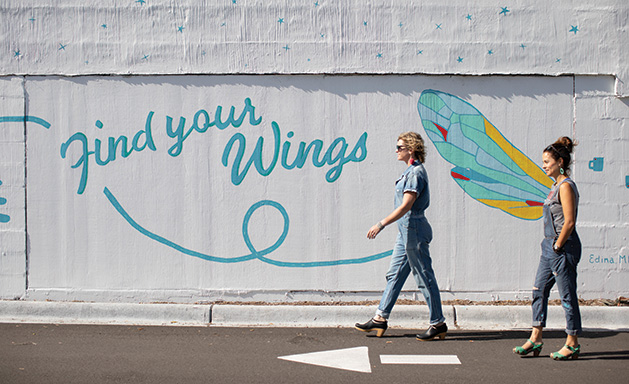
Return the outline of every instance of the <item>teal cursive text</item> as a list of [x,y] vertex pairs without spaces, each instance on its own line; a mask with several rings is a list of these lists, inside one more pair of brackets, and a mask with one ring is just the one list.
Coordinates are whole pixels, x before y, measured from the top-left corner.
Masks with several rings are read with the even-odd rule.
[[[350,162],[362,162],[367,156],[366,140],[368,135],[366,131],[361,135],[351,152],[347,155],[348,145],[345,138],[341,137],[335,139],[324,152],[324,143],[320,140],[313,140],[309,145],[302,141],[294,155],[290,155],[291,141],[285,141],[282,145],[279,125],[274,120],[271,124],[274,138],[273,149],[273,158],[268,166],[264,167],[262,159],[264,139],[261,135],[258,139],[255,148],[246,164],[241,168],[247,140],[243,134],[239,133],[234,134],[228,142],[222,155],[222,163],[226,168],[229,163],[229,156],[233,147],[237,142],[238,146],[235,158],[232,164],[231,180],[234,185],[241,184],[248,172],[252,164],[260,175],[267,176],[273,171],[279,158],[282,167],[288,170],[295,168],[303,168],[312,150],[312,162],[315,167],[322,167],[327,164],[332,166],[325,175],[326,181],[331,183],[337,180],[341,174],[344,165]],[[286,135],[290,140],[295,134],[291,131]],[[288,156],[295,156],[289,165]]]

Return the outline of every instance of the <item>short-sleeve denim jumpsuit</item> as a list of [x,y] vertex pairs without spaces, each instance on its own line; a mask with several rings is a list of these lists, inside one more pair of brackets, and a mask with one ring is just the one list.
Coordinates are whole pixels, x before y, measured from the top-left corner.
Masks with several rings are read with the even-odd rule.
[[576,290],[577,266],[581,258],[582,246],[576,228],[572,231],[559,254],[552,250],[555,240],[561,232],[565,221],[559,195],[559,188],[564,182],[570,185],[575,195],[575,206],[578,207],[579,195],[575,184],[571,179],[567,178],[553,186],[543,206],[544,233],[545,237],[541,245],[542,253],[534,285],[532,306],[533,314],[533,326],[545,327],[547,318],[547,310],[550,291],[556,281],[566,318],[566,333],[570,335],[578,335],[582,329],[581,318]]
[[432,239],[432,229],[424,214],[430,202],[430,197],[427,174],[423,165],[415,160],[406,170],[396,182],[395,189],[395,209],[402,204],[404,193],[408,191],[415,192],[417,197],[410,211],[397,221],[398,233],[396,243],[393,251],[389,270],[386,275],[387,284],[376,313],[387,320],[410,272],[412,272],[419,289],[425,297],[430,313],[430,325],[435,325],[445,321],[442,310],[439,288],[433,270],[429,250],[429,244]]

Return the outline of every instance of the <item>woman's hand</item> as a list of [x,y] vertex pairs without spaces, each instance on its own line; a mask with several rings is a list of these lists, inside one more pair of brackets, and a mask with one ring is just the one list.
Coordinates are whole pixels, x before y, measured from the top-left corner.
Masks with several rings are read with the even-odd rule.
[[417,193],[410,191],[404,192],[402,204],[383,220],[379,221],[376,225],[372,226],[368,232],[367,236],[369,239],[373,239],[388,225],[395,222],[406,214],[412,207],[417,197]]
[[368,232],[367,237],[370,239],[374,239],[381,231],[384,227],[382,226],[380,222],[379,223],[371,227],[369,231]]

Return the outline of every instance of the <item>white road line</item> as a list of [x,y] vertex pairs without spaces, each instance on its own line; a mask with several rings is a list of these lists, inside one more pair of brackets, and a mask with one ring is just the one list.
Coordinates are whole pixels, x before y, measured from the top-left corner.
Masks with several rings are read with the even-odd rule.
[[460,360],[458,359],[457,355],[380,355],[381,364],[461,364]]

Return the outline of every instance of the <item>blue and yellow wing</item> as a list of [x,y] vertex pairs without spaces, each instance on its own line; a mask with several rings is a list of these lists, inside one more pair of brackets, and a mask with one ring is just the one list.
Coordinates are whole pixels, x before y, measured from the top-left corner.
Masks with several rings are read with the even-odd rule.
[[425,90],[419,98],[418,109],[424,129],[442,157],[454,166],[450,175],[469,196],[486,205],[496,208],[521,219],[534,220],[541,218],[543,204],[553,182],[544,171],[513,145],[472,105],[454,95],[434,90]]

